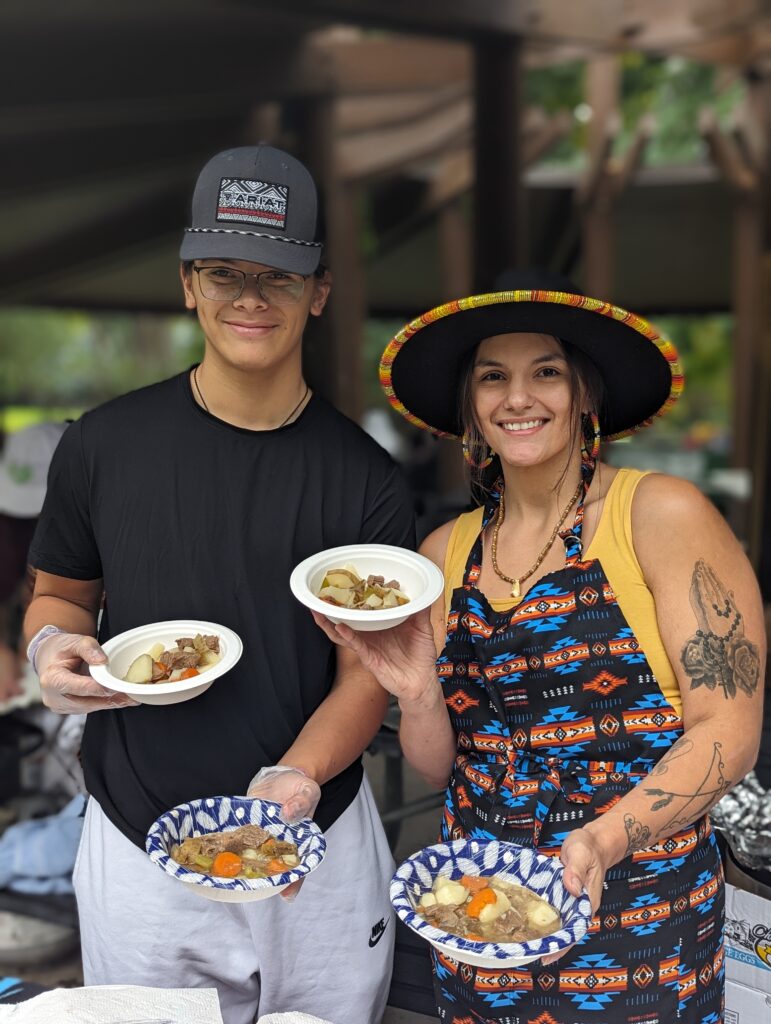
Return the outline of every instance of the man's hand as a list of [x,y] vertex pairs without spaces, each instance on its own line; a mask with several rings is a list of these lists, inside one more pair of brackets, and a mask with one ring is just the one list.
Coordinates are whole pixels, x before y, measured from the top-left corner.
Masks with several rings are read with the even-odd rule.
[[40,680],[42,700],[49,709],[60,714],[80,714],[107,709],[117,709],[138,705],[130,696],[107,689],[96,682],[88,673],[88,665],[105,664],[108,658],[94,637],[67,633],[58,633],[46,638],[37,650],[36,665]]
[[262,768],[252,780],[247,791],[247,797],[254,799],[263,799],[281,804],[280,816],[285,823],[293,824],[303,819],[312,817],[321,796],[321,786],[299,769],[283,765],[277,765]]
[[[277,765],[262,768],[250,782],[246,796],[253,799],[263,799],[281,804],[280,817],[288,824],[293,824],[305,818],[311,817],[321,797],[321,790],[319,785],[301,770],[285,765]],[[303,883],[303,878],[284,888],[280,894],[284,899],[290,902],[294,900]]]

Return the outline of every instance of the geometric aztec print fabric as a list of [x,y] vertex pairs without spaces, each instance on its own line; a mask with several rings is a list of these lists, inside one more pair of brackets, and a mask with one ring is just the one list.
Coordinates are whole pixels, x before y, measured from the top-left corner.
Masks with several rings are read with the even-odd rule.
[[[682,719],[664,697],[598,560],[581,561],[582,501],[572,529],[561,534],[567,552],[564,568],[542,578],[511,611],[495,612],[476,586],[481,570],[482,533],[469,554],[463,585],[453,592],[445,647],[437,663],[448,709],[458,738],[458,750],[444,810],[441,838],[503,839],[557,857],[568,832],[600,816],[643,778],[683,733]],[[553,966],[501,971],[474,968],[434,952],[438,1002],[444,1024],[670,1024],[717,1024],[722,1020],[724,891],[720,856],[706,815],[661,842],[632,854],[608,872],[602,903],[585,938]],[[485,510],[482,530],[496,512],[498,491],[494,491]]]

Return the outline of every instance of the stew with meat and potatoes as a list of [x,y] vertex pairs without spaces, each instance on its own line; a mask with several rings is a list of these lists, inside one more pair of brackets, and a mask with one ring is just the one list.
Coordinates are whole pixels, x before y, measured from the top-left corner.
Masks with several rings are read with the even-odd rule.
[[386,583],[384,576],[370,574],[364,580],[352,566],[327,570],[317,595],[321,600],[338,607],[360,610],[379,610],[398,607],[409,602],[409,597],[401,590],[399,582],[395,578]]
[[226,831],[209,833],[199,837],[189,837],[171,848],[170,855],[173,860],[191,870],[217,877],[257,879],[284,873],[300,864],[297,846],[290,842],[278,839],[257,825],[247,825]]
[[487,877],[465,875],[455,881],[447,877],[436,878],[431,890],[423,894],[416,910],[428,923],[450,934],[476,941],[502,943],[525,942],[548,935],[561,928],[561,917],[557,910],[544,899],[526,888],[495,875]]
[[174,647],[165,650],[163,643],[155,643],[148,652],[134,659],[123,677],[124,681],[132,683],[153,684],[179,681],[196,677],[220,661],[220,638],[215,635],[206,635],[196,634],[196,637],[185,637],[177,639]]

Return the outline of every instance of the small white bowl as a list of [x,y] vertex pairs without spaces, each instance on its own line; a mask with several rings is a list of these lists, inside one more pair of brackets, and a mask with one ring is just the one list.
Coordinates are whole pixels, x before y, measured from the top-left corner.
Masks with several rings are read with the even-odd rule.
[[[290,587],[296,598],[309,608],[322,614],[335,623],[344,623],[357,631],[370,631],[386,629],[397,625],[419,611],[431,605],[442,593],[444,586],[443,574],[434,563],[420,554],[395,546],[376,544],[357,544],[328,549],[307,558],[296,566],[290,577]],[[408,603],[394,608],[367,610],[341,608],[321,600],[317,595],[327,571],[349,565],[364,579],[371,574],[384,576],[386,580],[396,579],[400,584],[400,588],[410,599]]]
[[[109,660],[107,664],[89,666],[92,677],[106,688],[128,694],[141,703],[157,705],[174,704],[192,699],[206,691],[216,679],[231,669],[242,655],[242,642],[234,631],[219,624],[197,620],[170,620],[137,627],[113,637],[101,645]],[[148,652],[159,641],[166,648],[174,647],[177,639],[198,634],[219,635],[220,641],[220,661],[192,679],[153,684],[129,683],[122,678],[135,658]]]
[[[168,874],[189,886],[189,890],[209,900],[240,903],[272,897],[319,866],[325,855],[326,841],[318,826],[309,818],[289,826],[280,819],[280,805],[273,802],[234,796],[216,796],[192,801],[173,808],[161,815],[148,830],[145,846],[150,859]],[[282,874],[260,879],[226,878],[204,874],[182,866],[170,857],[172,846],[191,836],[196,837],[218,831],[229,831],[247,824],[258,825],[278,839],[291,842],[297,846],[300,863]]]

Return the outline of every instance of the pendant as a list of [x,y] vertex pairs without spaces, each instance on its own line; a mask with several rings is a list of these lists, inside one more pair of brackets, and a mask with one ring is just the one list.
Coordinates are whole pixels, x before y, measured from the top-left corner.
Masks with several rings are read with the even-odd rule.
[[513,586],[511,592],[511,596],[515,598],[520,598],[520,582],[518,579],[513,581]]

